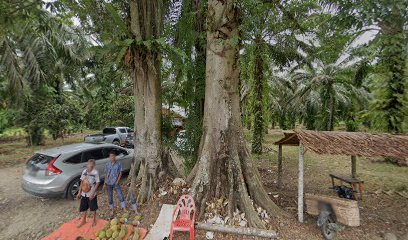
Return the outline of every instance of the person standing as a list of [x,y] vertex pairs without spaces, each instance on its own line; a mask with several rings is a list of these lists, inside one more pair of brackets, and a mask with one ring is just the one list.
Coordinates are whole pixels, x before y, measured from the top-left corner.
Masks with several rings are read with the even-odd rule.
[[87,168],[83,171],[80,178],[81,182],[78,194],[77,195],[77,199],[80,199],[80,212],[83,213],[82,219],[78,227],[78,228],[82,226],[86,223],[86,217],[88,209],[93,213],[93,221],[92,226],[96,226],[96,210],[98,209],[97,196],[97,189],[99,185],[100,181],[99,174],[95,167],[95,159],[90,159],[87,164]]
[[105,179],[104,184],[107,191],[109,204],[109,208],[111,209],[111,217],[113,217],[115,213],[114,214],[114,210],[113,191],[115,190],[117,194],[119,200],[120,206],[125,212],[126,210],[126,206],[125,201],[122,190],[120,185],[120,181],[122,176],[122,166],[120,162],[116,161],[116,154],[113,150],[109,154],[109,156],[110,162],[107,162],[105,166]]

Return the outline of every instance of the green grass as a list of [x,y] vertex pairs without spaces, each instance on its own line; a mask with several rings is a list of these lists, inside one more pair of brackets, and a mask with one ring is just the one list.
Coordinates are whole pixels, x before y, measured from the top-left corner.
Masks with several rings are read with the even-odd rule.
[[81,134],[75,134],[62,139],[53,140],[52,138],[46,137],[45,144],[41,146],[27,146],[27,142],[26,142],[25,138],[21,138],[21,139],[9,142],[0,142],[0,168],[3,168],[23,163],[30,157],[32,156],[34,152],[41,149],[45,149],[68,144],[78,143],[83,141],[85,135],[93,132],[88,131]]
[[7,137],[22,136],[26,136],[26,133],[24,129],[22,128],[8,128],[10,129],[6,129],[4,132],[0,133],[0,137]]

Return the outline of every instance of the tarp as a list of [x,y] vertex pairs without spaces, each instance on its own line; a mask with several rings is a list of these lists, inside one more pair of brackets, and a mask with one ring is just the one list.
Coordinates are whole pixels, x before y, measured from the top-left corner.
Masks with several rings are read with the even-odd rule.
[[[98,219],[95,227],[92,227],[92,218],[87,218],[87,223],[79,228],[77,227],[80,222],[80,219],[76,218],[62,225],[55,231],[49,235],[43,238],[42,240],[75,240],[79,237],[94,239],[96,238],[94,234],[96,231],[104,228],[108,221],[100,219]],[[139,228],[140,234],[140,240],[144,239],[147,232],[147,230],[143,228]],[[130,234],[129,230],[127,235],[124,239],[128,238]],[[128,225],[128,230],[130,227]]]

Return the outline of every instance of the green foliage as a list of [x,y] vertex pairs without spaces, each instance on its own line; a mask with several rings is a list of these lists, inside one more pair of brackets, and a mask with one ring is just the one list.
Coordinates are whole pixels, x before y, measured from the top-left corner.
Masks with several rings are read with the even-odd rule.
[[402,133],[404,130],[403,122],[407,112],[406,102],[407,98],[405,89],[407,81],[408,73],[406,66],[406,60],[408,57],[406,50],[406,44],[404,44],[404,38],[401,34],[398,36],[383,37],[381,43],[383,47],[380,60],[375,71],[371,77],[373,81],[371,87],[375,96],[375,100],[372,105],[372,112],[371,116],[373,121],[373,126],[378,129],[385,130],[392,133]]
[[182,155],[185,159],[185,163],[184,163],[187,174],[193,168],[196,162],[198,157],[199,149],[202,133],[202,118],[203,114],[201,108],[197,107],[192,107],[190,111],[187,119],[184,126],[186,131],[185,138],[186,140],[183,145],[181,150],[179,149]]
[[72,88],[75,90],[72,93],[78,100],[83,109],[84,115],[84,124],[87,128],[94,129],[100,129],[109,126],[127,126],[132,127],[134,124],[134,113],[133,90],[132,84],[126,73],[121,68],[117,68],[114,62],[107,62],[103,59],[99,60],[89,61],[83,69],[85,77],[77,79],[73,82]]
[[207,1],[202,0],[198,1],[182,1],[182,5],[178,12],[173,13],[179,15],[177,22],[170,26],[168,37],[174,42],[175,48],[184,53],[171,54],[171,50],[166,52],[167,57],[162,68],[162,77],[163,101],[171,105],[176,104],[186,109],[188,113],[184,126],[186,130],[184,145],[178,149],[180,154],[186,159],[185,166],[187,173],[193,167],[198,157],[198,151],[202,132],[203,112],[205,88],[206,39],[206,34],[204,26],[207,7]]
[[45,124],[46,118],[40,113],[43,111],[48,99],[47,97],[51,94],[51,89],[43,85],[36,89],[33,97],[29,97],[24,103],[22,114],[20,115],[19,124],[21,126],[24,128],[28,135],[28,145],[39,145],[43,143],[44,137]]
[[[72,83],[73,79],[80,77],[79,66],[87,55],[87,42],[78,32],[71,22],[57,14],[51,14],[48,9],[49,5],[41,1],[16,1],[11,4],[0,2],[2,13],[0,24],[0,84],[2,91],[6,90],[10,94],[1,99],[5,109],[13,109],[17,112],[21,112],[18,117],[19,122],[29,134],[29,143],[36,145],[42,142],[44,129],[49,127],[54,136],[59,136],[66,126],[64,122],[58,122],[74,111],[68,111],[69,107],[63,101],[64,85]],[[59,119],[47,118],[51,116],[64,117]]]
[[[24,128],[28,135],[28,141],[30,145],[38,145],[43,143],[44,135],[44,131],[47,130],[54,140],[69,133],[76,132],[83,129],[83,125],[84,113],[78,101],[68,94],[58,95],[53,88],[51,88],[45,85],[43,85],[35,91],[33,95],[28,98],[25,102],[18,120],[18,125]],[[59,97],[58,101],[54,100]]]
[[357,36],[365,32],[370,31],[376,33],[375,38],[367,44],[368,46],[362,46],[358,49],[357,54],[371,62],[373,69],[370,75],[370,89],[373,93],[374,97],[370,109],[369,117],[372,121],[372,126],[376,129],[394,133],[400,133],[404,131],[404,121],[406,113],[406,72],[407,48],[408,36],[407,32],[408,16],[407,12],[408,6],[408,2],[403,0],[390,1],[384,0],[374,1],[356,1],[336,0],[334,1],[327,1],[330,8],[337,13],[333,20],[334,26],[340,31],[344,31],[344,29],[352,29]]
[[[356,87],[353,83],[354,76],[356,68],[353,64],[346,59],[343,61],[339,60],[333,63],[327,65],[321,62],[316,64],[314,68],[306,68],[294,72],[293,77],[299,82],[303,82],[299,87],[295,94],[295,98],[296,104],[303,107],[300,112],[300,120],[304,121],[307,128],[311,129],[326,130],[330,131],[333,130],[335,123],[345,118],[345,114],[359,104],[363,104],[368,100],[369,96],[365,89],[360,87]],[[347,117],[352,118],[349,114]]]
[[[310,51],[310,47],[306,44],[298,39],[297,35],[311,29],[309,21],[313,21],[313,14],[309,13],[318,6],[309,1],[304,3],[295,1],[286,3],[258,1],[244,1],[242,5],[243,16],[242,27],[242,43],[244,52],[241,56],[240,62],[241,72],[241,77],[243,81],[241,92],[242,96],[242,107],[244,124],[253,126],[252,153],[262,153],[262,147],[263,135],[271,118],[275,119],[277,115],[282,127],[286,121],[280,121],[285,118],[286,111],[281,109],[270,109],[279,105],[275,96],[270,96],[270,93],[274,93],[283,94],[276,90],[280,87],[271,81],[272,84],[268,84],[268,79],[270,79],[275,68],[281,69],[290,65],[295,61],[302,62],[304,58],[301,53]],[[296,119],[292,116],[289,117],[291,122],[295,123]],[[273,111],[272,115],[267,113]]]
[[64,96],[63,101],[59,103],[51,101],[44,106],[39,113],[43,119],[44,128],[49,130],[49,132],[54,140],[61,137],[64,137],[64,134],[75,132],[83,129],[83,125],[84,113],[83,113],[80,105],[74,99],[69,96]]
[[134,123],[134,103],[133,96],[128,96],[124,95],[113,98],[106,99],[102,101],[99,99],[95,102],[89,116],[95,116],[92,118],[87,118],[88,124],[90,128],[95,129],[99,129],[110,126],[124,126],[133,127]]
[[[122,125],[132,127],[134,123],[134,108],[133,83],[124,60],[131,51],[142,53],[160,52],[162,57],[160,70],[163,103],[181,106],[187,110],[189,116],[185,119],[186,145],[179,151],[186,159],[186,169],[190,170],[197,160],[203,120],[205,86],[207,2],[203,0],[195,1],[157,1],[165,21],[153,22],[143,21],[141,32],[137,33],[130,27],[130,10],[128,1],[115,0],[109,1],[71,0],[47,1],[34,0],[30,1],[0,1],[2,12],[0,19],[0,133],[11,127],[22,126],[27,133],[32,144],[40,144],[45,130],[55,138],[86,128],[98,129],[108,126]],[[401,134],[408,128],[406,115],[408,68],[407,2],[402,0],[357,1],[339,0],[315,1],[274,1],[246,0],[235,2],[241,13],[240,37],[231,40],[229,44],[240,47],[241,107],[243,123],[252,130],[253,153],[261,153],[264,133],[270,123],[284,129],[295,128],[298,123],[309,129],[332,130],[341,122],[345,124],[348,131],[356,131],[363,125],[372,129]],[[358,38],[366,32],[372,32],[375,37],[367,43],[356,44]],[[171,120],[164,118],[162,131],[170,136],[172,131]],[[73,17],[79,21],[80,25],[73,24]],[[145,34],[149,26],[153,32]],[[169,141],[174,142],[174,133]]]
[[7,129],[15,126],[16,124],[16,120],[18,117],[19,112],[15,110],[11,109],[2,109],[4,110],[0,110],[0,134],[4,132]]

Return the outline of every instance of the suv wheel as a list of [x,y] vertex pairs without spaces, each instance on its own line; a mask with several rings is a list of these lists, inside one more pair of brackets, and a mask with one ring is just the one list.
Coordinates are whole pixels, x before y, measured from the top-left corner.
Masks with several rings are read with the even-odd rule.
[[111,143],[118,146],[120,145],[120,144],[119,140],[115,140]]
[[67,191],[67,198],[71,199],[75,199],[79,191],[80,185],[80,179],[81,178],[77,177],[69,184]]

